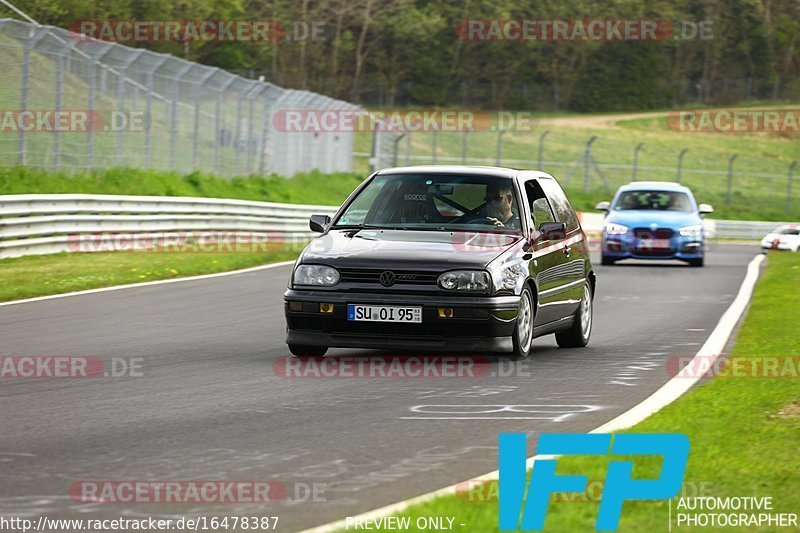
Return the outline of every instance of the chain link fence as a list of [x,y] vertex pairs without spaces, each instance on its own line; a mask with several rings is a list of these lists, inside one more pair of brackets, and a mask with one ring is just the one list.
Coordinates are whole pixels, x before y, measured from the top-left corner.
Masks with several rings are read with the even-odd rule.
[[0,110],[4,111],[0,132],[0,165],[20,165],[58,169],[86,169],[126,166],[185,172],[200,171],[226,176],[274,173],[285,176],[315,169],[325,172],[352,171],[353,132],[286,132],[275,126],[273,118],[281,110],[360,110],[358,106],[307,91],[287,90],[263,81],[246,79],[214,67],[205,66],[167,55],[91,39],[62,29],[31,24],[11,19],[0,19]]
[[[528,131],[482,131],[448,132],[424,131],[404,132],[377,130],[372,136],[372,153],[364,151],[365,140],[360,140],[356,148],[356,169],[364,172],[369,169],[406,165],[441,164],[491,165],[542,170],[553,174],[572,197],[585,199],[584,210],[595,197],[609,200],[618,187],[633,181],[676,181],[691,187],[699,201],[748,211],[779,220],[789,217],[800,219],[800,149],[795,138],[770,141],[779,152],[773,153],[762,144],[744,138],[734,145],[707,143],[698,148],[688,135],[685,143],[664,143],[641,134],[641,142],[637,142],[636,130],[597,130],[596,136],[590,131],[542,123]],[[371,164],[366,168],[364,163],[371,154]]]

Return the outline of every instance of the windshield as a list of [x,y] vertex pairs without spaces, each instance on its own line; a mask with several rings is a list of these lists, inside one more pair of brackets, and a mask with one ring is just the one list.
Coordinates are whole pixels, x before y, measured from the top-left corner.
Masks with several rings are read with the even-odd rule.
[[614,207],[615,210],[654,210],[671,211],[690,212],[693,210],[691,201],[686,193],[669,191],[651,191],[640,190],[636,191],[629,191],[621,193],[618,198]]
[[775,233],[783,235],[800,235],[800,227],[794,226],[783,226],[776,229]]
[[404,174],[396,175],[376,176],[357,196],[335,224],[334,228],[368,227],[372,228],[452,231],[458,230],[520,233],[519,210],[512,179],[486,176],[456,175]]

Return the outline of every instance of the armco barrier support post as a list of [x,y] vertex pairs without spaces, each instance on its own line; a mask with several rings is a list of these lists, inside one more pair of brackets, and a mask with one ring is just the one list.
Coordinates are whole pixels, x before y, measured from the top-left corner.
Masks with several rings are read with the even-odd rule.
[[[96,88],[96,60],[90,57],[87,61],[88,76],[87,85],[88,90],[87,103],[88,115],[94,119],[93,115],[95,106]],[[92,169],[94,165],[94,148],[93,127],[87,127],[87,142],[86,167]]]
[[[35,41],[30,39],[24,43],[23,48],[21,81],[20,104],[20,113],[24,113],[27,109],[30,80],[30,55]],[[27,165],[27,141],[25,128],[19,128],[19,146],[18,161],[21,166]]]
[[[55,94],[54,111],[58,114],[61,110],[63,95],[64,73],[64,55],[57,55],[54,57],[55,75]],[[61,165],[62,133],[58,127],[53,133],[54,139],[54,150],[53,169],[59,169]]]
[[496,162],[496,166],[501,166],[502,158],[502,152],[503,136],[508,130],[505,128],[498,130],[498,133]]
[[[24,112],[28,110],[28,100],[30,89],[30,75],[31,53],[41,39],[45,37],[49,31],[47,27],[28,27],[28,38],[23,44],[23,49],[21,71],[20,103],[19,108],[20,112]],[[21,165],[26,165],[28,160],[28,154],[27,137],[25,128],[19,128],[19,144],[18,163]]]
[[584,158],[584,175],[583,192],[588,194],[589,186],[590,173],[591,157],[591,146],[593,142],[597,139],[597,136],[592,136],[587,142],[585,147]]
[[682,169],[683,159],[686,153],[688,152],[688,148],[683,148],[685,149],[682,149],[679,155],[677,169],[676,179],[677,183],[681,183],[681,173]]
[[178,114],[178,109],[180,90],[180,85],[183,75],[192,68],[193,64],[189,63],[175,75],[172,81],[172,97],[169,104],[170,114],[169,166],[172,171],[176,168],[176,161],[177,141],[179,125]]
[[632,180],[633,182],[637,181],[638,159],[639,152],[643,147],[645,143],[641,142],[636,147],[634,151],[633,163],[632,174]]
[[206,83],[219,69],[211,69],[200,79],[193,84],[192,91],[194,102],[193,130],[192,135],[192,170],[198,170],[199,137],[200,127],[200,116],[202,104],[202,93]]
[[380,141],[379,136],[379,131],[382,125],[379,120],[375,120],[375,124],[373,130],[373,134],[371,152],[369,163],[371,173],[375,172],[378,168],[378,154]]
[[550,130],[545,130],[540,136],[538,146],[538,155],[537,162],[538,160],[537,170],[542,170],[543,152],[543,147],[544,141],[546,136],[551,133]]
[[728,172],[727,190],[726,199],[726,204],[731,206],[732,198],[732,194],[733,172],[733,164],[739,154],[735,154],[729,159]]
[[399,143],[408,133],[403,133],[394,139],[393,144],[394,144],[393,149],[393,155],[392,166],[397,166],[398,160],[398,151]]

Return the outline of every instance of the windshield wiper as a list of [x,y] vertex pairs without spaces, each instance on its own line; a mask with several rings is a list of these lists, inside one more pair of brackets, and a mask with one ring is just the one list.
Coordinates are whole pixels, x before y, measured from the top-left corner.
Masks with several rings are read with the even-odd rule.
[[372,229],[389,230],[412,231],[449,231],[445,227],[432,225],[426,226],[382,226],[363,224],[351,224],[349,225],[337,225],[332,227],[332,229]]
[[384,227],[366,224],[344,224],[340,225],[335,225],[330,229],[388,229]]

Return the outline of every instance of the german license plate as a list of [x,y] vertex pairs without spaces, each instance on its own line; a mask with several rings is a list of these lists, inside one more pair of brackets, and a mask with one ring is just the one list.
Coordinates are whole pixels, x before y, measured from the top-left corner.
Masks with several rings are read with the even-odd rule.
[[422,307],[411,307],[381,306],[352,304],[348,304],[347,309],[347,321],[397,322],[418,323],[422,323]]
[[639,239],[639,248],[648,249],[665,249],[670,247],[670,239]]

